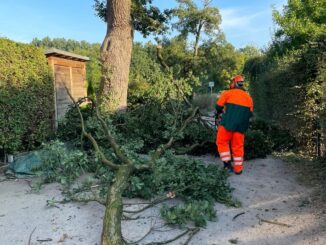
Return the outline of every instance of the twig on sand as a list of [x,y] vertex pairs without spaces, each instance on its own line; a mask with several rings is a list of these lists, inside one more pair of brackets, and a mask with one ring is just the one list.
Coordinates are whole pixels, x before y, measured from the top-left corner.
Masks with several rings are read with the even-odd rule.
[[38,242],[46,242],[53,241],[53,239],[49,238],[45,239],[37,239]]
[[28,245],[31,245],[31,242],[32,236],[36,229],[36,227],[35,227],[30,234],[28,242]]
[[146,206],[137,210],[123,210],[123,212],[128,213],[134,213],[132,214],[140,213],[144,211],[149,208],[156,206],[156,205],[171,199],[170,197],[162,197],[164,198],[159,198],[155,200]]
[[240,216],[246,213],[244,212],[240,212],[242,213],[239,213],[232,218],[232,221],[234,221]]
[[258,218],[259,222],[260,225],[262,222],[276,225],[283,226],[289,228],[292,226],[284,223],[283,223],[275,221],[272,221],[260,218],[258,214],[255,216]]
[[188,245],[189,243],[192,239],[200,230],[200,228],[194,228],[190,233],[188,238],[184,244],[182,245]]

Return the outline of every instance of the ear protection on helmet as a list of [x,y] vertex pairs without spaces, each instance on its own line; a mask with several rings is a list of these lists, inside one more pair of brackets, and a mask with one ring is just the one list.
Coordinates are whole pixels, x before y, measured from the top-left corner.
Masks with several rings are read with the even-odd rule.
[[[240,75],[236,75],[238,76],[235,76],[232,80],[230,84],[230,89],[232,89],[238,87],[237,84],[238,83],[239,83],[243,84],[244,80],[244,78]],[[242,88],[242,85],[241,86]]]

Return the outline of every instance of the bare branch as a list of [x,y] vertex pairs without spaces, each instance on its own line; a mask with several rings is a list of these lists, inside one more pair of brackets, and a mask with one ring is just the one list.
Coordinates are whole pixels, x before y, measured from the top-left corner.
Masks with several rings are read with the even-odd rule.
[[156,205],[171,199],[170,197],[163,197],[159,198],[153,201],[144,207],[140,209],[136,210],[123,210],[123,212],[128,213],[137,214],[135,213],[140,213],[148,209],[149,208],[154,207]]
[[36,227],[35,227],[30,234],[28,242],[28,245],[32,245],[31,240],[32,240],[32,236],[36,229]]
[[209,143],[209,141],[205,141],[201,143],[196,143],[187,148],[183,150],[176,150],[176,154],[178,155],[182,155],[186,154],[191,151],[198,147],[201,147],[208,143]]
[[95,106],[96,110],[96,114],[98,119],[100,122],[105,133],[107,139],[110,145],[118,158],[125,164],[132,166],[134,166],[134,165],[126,156],[122,151],[112,135],[112,134],[105,121],[102,117],[97,106]]
[[189,243],[192,239],[200,230],[199,228],[193,228],[192,232],[191,230],[190,233],[190,234],[188,238],[184,244],[182,245],[188,245]]
[[258,214],[255,216],[258,218],[260,225],[262,222],[266,223],[282,226],[286,226],[284,227],[290,228],[291,226],[291,225],[275,221],[272,221],[260,218]]
[[68,94],[71,100],[72,100],[76,107],[78,111],[80,117],[82,129],[82,134],[91,141],[92,144],[96,152],[99,155],[102,162],[107,165],[111,168],[115,170],[119,169],[119,165],[115,164],[111,161],[106,158],[104,154],[101,150],[97,142],[92,136],[91,134],[87,133],[86,128],[85,130],[85,125],[84,121],[83,116],[78,105],[67,87],[65,87]]
[[[152,242],[145,245],[162,245],[170,243],[175,241],[181,238],[191,232],[192,235],[191,234],[191,238],[200,230],[197,228],[187,228],[185,231],[178,235],[173,238],[163,241],[159,242]],[[195,230],[197,230],[195,234],[192,234]]]
[[[155,161],[168,149],[172,146],[175,141],[175,138],[173,134],[166,144],[159,147],[152,156],[151,159],[151,165]],[[192,112],[188,118],[184,121],[182,125],[177,132],[177,134],[178,134],[184,131],[184,130],[194,118],[195,117],[197,113],[199,108],[197,107],[193,109]]]

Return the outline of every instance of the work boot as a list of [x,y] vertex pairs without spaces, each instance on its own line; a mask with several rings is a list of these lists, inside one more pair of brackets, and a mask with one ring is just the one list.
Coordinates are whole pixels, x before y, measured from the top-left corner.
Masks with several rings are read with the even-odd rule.
[[243,165],[234,165],[233,168],[233,172],[237,175],[241,175],[243,171]]
[[229,170],[231,172],[233,172],[233,168],[231,162],[232,161],[226,161],[228,162],[223,162],[224,164],[224,169]]

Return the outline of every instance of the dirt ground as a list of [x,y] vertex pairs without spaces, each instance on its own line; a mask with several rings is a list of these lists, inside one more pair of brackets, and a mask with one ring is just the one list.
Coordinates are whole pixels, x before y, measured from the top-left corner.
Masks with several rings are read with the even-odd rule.
[[[216,204],[218,219],[213,222],[208,222],[207,227],[198,232],[189,244],[194,245],[220,245],[235,244],[258,245],[302,245],[306,244],[321,245],[326,244],[326,237],[325,210],[321,210],[312,206],[312,190],[298,184],[286,164],[280,160],[269,157],[270,158],[250,161],[246,163],[244,174],[240,176],[231,176],[229,180],[231,184],[235,189],[233,196],[242,202],[242,208],[229,208],[220,204]],[[28,245],[30,235],[35,228],[31,238],[31,244],[50,245],[54,244],[71,245],[92,245],[99,244],[104,209],[100,204],[93,202],[87,204],[75,203],[62,204],[57,207],[46,207],[46,201],[53,198],[58,200],[62,198],[59,185],[51,184],[44,187],[39,194],[30,193],[30,188],[25,180],[7,180],[0,183],[0,245]],[[123,234],[128,239],[136,240],[143,236],[152,226],[159,226],[162,222],[158,217],[158,208],[152,208],[143,213],[141,218],[136,221],[123,221]],[[166,232],[155,232],[142,242],[157,241],[167,239],[182,231],[165,228]],[[218,160],[211,156],[200,157],[206,161],[221,164]],[[186,240],[184,239],[171,244],[181,244]],[[234,220],[235,215],[243,213],[239,216]]]

